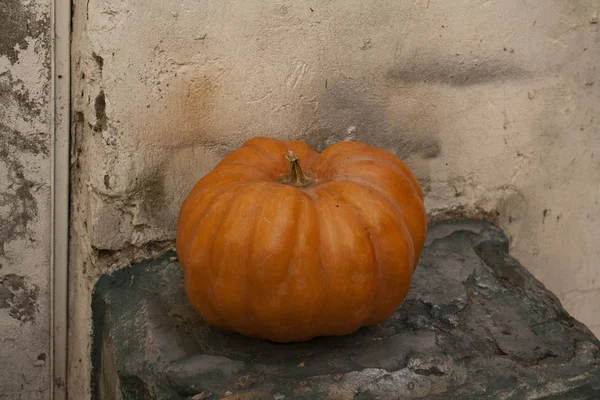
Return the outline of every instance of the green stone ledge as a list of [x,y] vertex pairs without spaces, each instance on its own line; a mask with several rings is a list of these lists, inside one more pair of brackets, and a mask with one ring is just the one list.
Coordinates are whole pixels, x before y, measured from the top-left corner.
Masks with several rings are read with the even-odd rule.
[[378,326],[362,329],[350,336],[318,338],[301,344],[280,344],[251,339],[209,326],[193,312],[184,292],[182,271],[173,254],[104,276],[96,284],[93,299],[93,390],[95,399],[149,400],[216,399],[411,399],[600,399],[600,343],[587,327],[574,319],[564,310],[556,296],[551,293],[509,254],[508,240],[501,230],[489,223],[469,220],[438,223],[430,226],[427,241],[408,296],[396,313]]

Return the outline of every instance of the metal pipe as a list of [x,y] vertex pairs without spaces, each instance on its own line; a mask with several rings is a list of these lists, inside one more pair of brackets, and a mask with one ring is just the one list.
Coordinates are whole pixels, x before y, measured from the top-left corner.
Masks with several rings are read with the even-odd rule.
[[51,273],[50,295],[51,307],[51,336],[50,341],[52,360],[50,364],[51,390],[51,400],[67,400],[67,359],[68,349],[67,344],[68,300],[69,192],[69,174],[70,157],[69,150],[70,128],[70,46],[71,0],[54,0],[52,12],[53,39],[52,44],[53,64],[52,89],[53,121],[51,188],[52,192]]

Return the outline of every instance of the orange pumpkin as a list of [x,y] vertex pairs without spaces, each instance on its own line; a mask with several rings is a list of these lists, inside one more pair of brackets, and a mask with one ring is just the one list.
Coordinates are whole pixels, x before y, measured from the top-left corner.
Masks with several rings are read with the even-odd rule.
[[357,142],[343,142],[333,145],[320,154],[301,141],[285,141],[264,137],[255,137],[228,155],[197,183],[182,205],[178,222],[177,253],[184,271],[186,293],[193,307],[210,324],[248,336],[280,342],[303,341],[317,336],[346,335],[362,327],[379,323],[391,315],[405,299],[424,243],[427,226],[422,190],[410,169],[392,153]]

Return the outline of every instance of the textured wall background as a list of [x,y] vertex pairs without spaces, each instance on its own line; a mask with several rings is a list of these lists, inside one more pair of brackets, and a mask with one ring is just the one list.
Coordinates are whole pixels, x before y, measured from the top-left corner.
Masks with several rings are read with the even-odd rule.
[[51,138],[50,59],[51,28],[50,21],[51,1],[2,0],[0,4],[0,399],[48,399],[50,354],[49,334],[50,212],[50,152]]
[[71,399],[85,399],[89,368],[90,290],[98,274],[172,248],[179,205],[193,184],[225,154],[256,134],[305,139],[319,150],[339,140],[356,139],[391,150],[413,167],[427,193],[426,204],[432,218],[455,214],[483,216],[498,222],[511,236],[513,253],[560,297],[568,310],[600,334],[600,288],[597,239],[600,234],[600,91],[599,86],[600,44],[597,17],[600,5],[594,0],[530,2],[517,0],[444,2],[438,1],[257,1],[166,1],[79,0],[74,3],[73,50],[73,234],[71,290]]

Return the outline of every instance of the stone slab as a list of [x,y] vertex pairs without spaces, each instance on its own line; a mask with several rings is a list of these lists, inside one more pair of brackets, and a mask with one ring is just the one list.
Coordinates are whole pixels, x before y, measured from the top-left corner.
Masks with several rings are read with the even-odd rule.
[[173,254],[104,276],[97,282],[93,299],[94,340],[92,353],[94,394],[96,399],[154,399],[158,400],[207,399],[411,399],[600,399],[600,343],[587,327],[574,319],[564,310],[556,296],[551,293],[509,254],[508,240],[501,230],[489,223],[469,220],[438,223],[430,227],[428,238],[407,299],[392,317],[377,326],[362,329],[349,336],[318,338],[305,343],[281,344],[247,338],[209,326],[194,313],[185,295],[181,268]]

